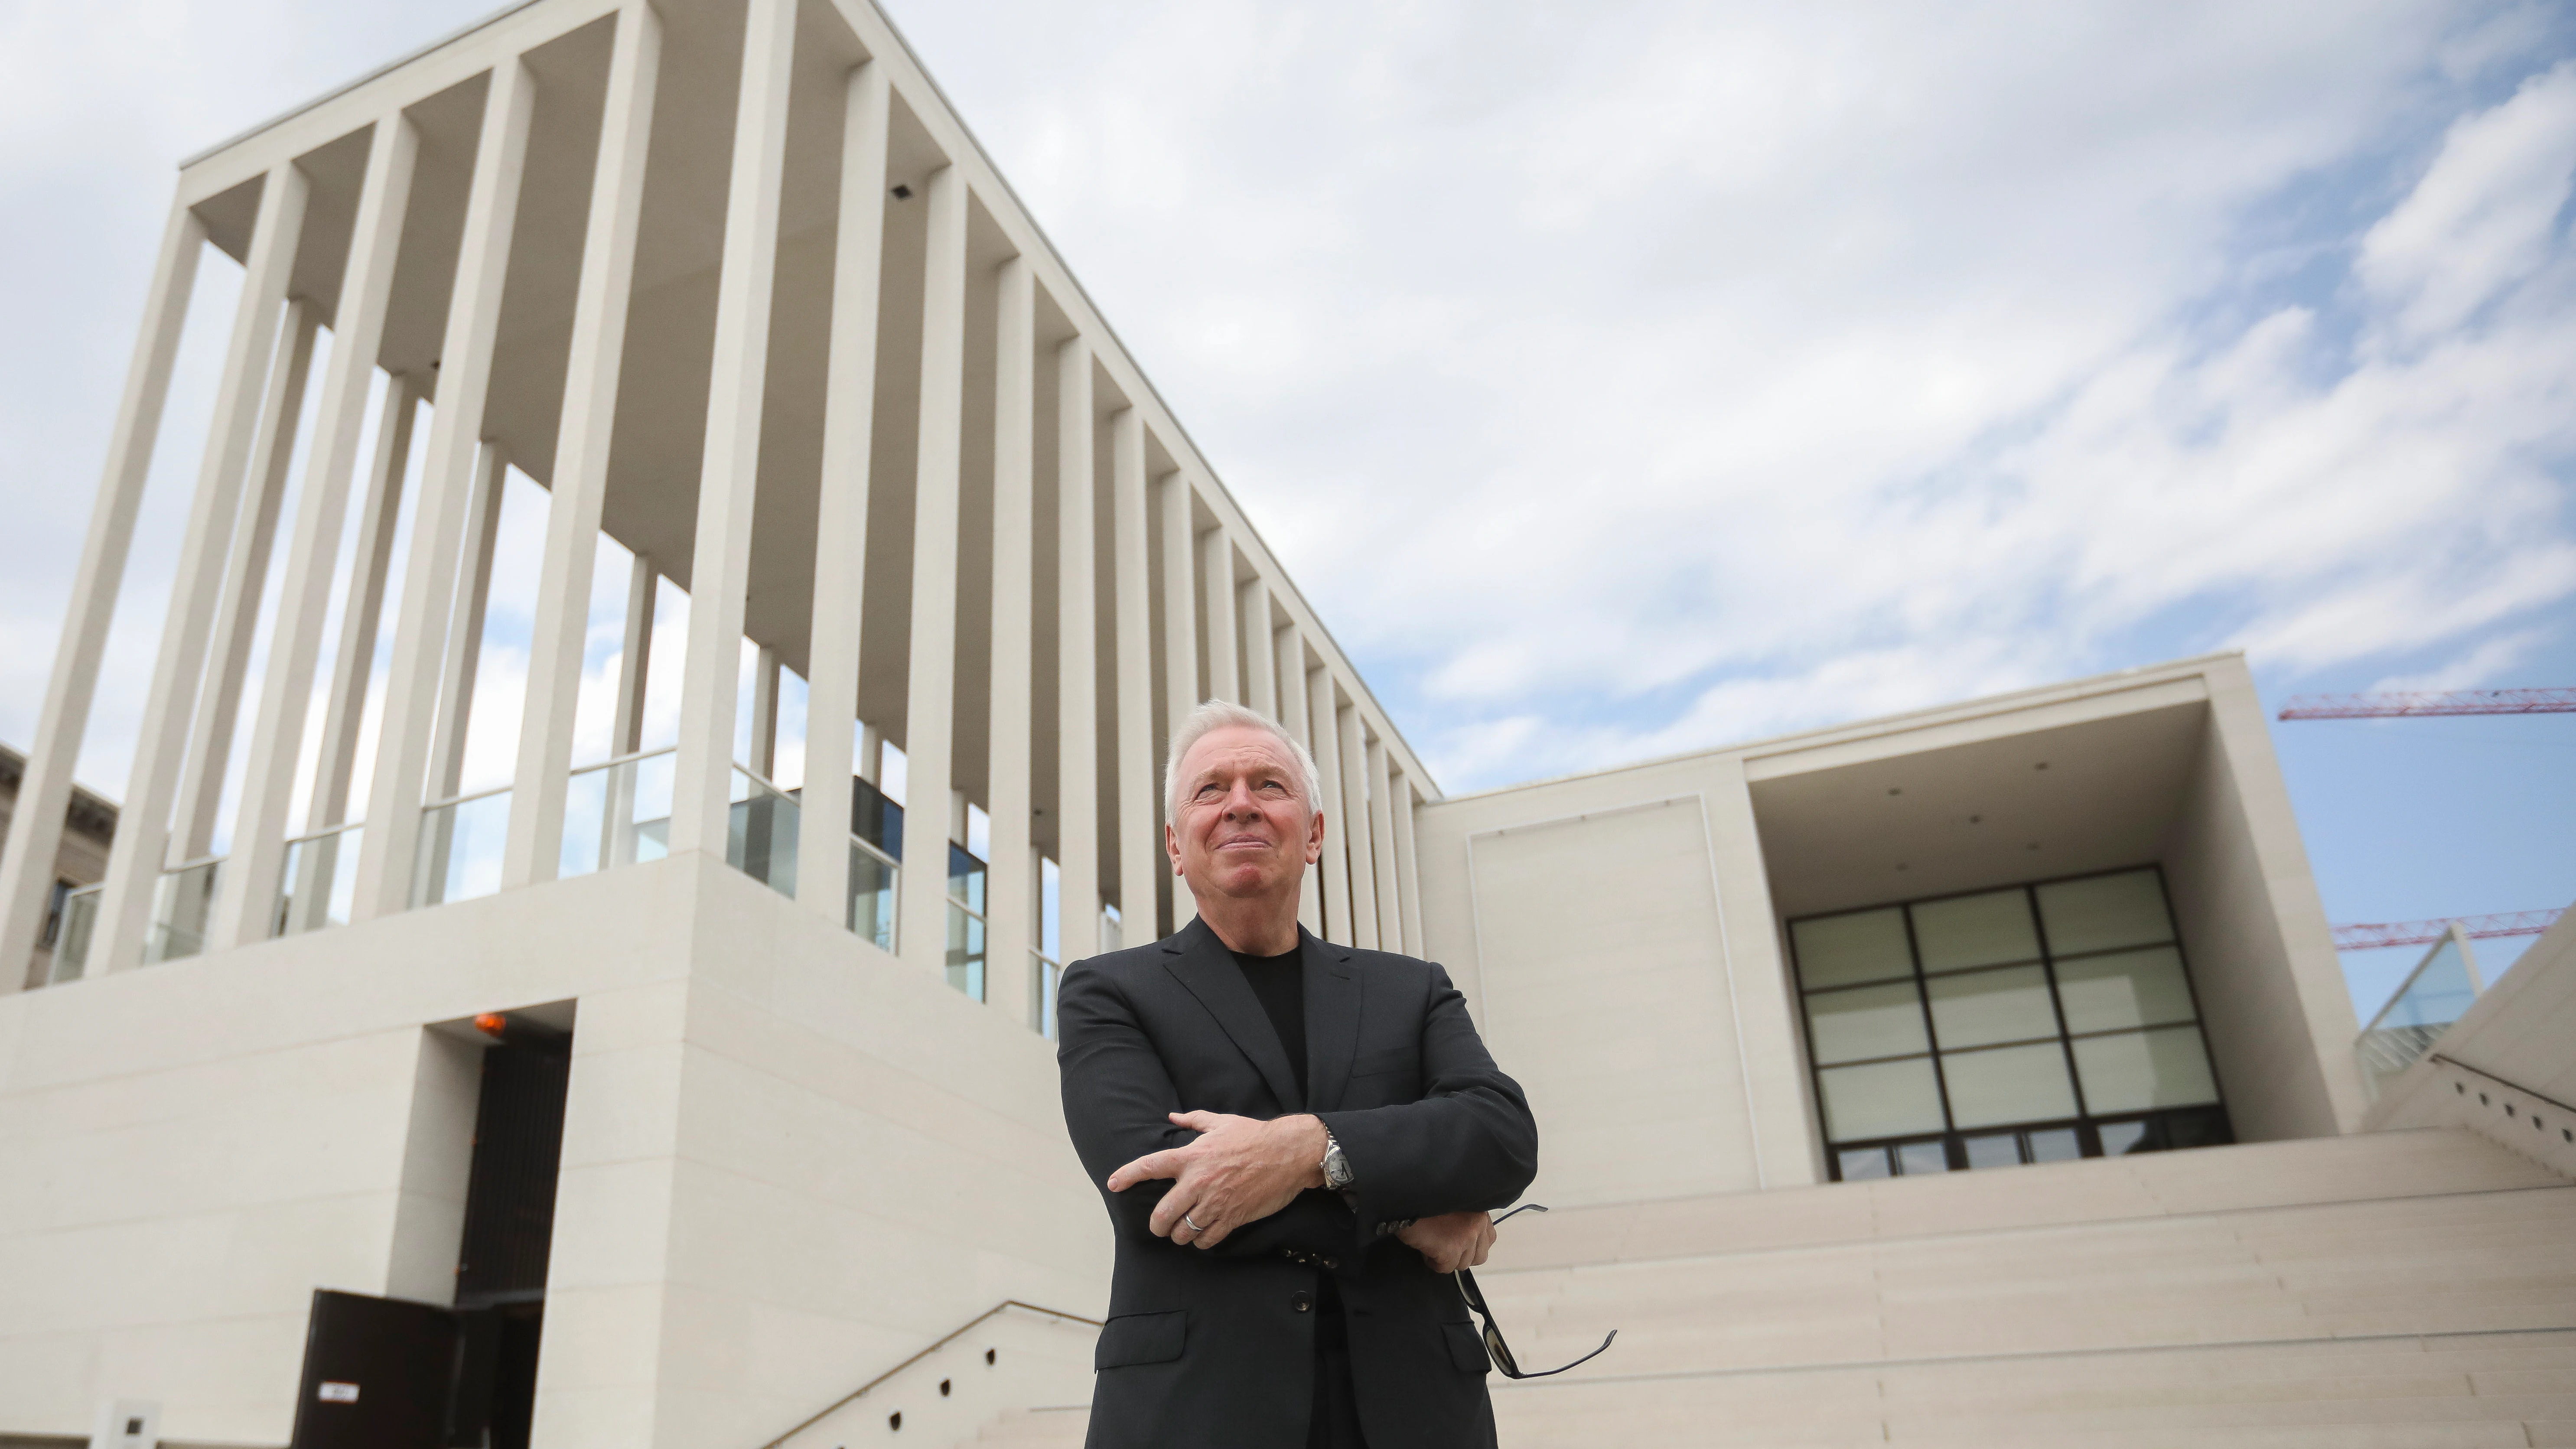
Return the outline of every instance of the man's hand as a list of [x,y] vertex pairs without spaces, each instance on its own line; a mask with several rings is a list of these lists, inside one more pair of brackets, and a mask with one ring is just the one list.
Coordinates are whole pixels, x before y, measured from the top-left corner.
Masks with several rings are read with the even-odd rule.
[[1496,1230],[1488,1212],[1467,1211],[1422,1218],[1398,1231],[1399,1240],[1419,1251],[1433,1271],[1443,1274],[1483,1265],[1496,1238]]
[[1119,1193],[1145,1179],[1174,1179],[1174,1184],[1151,1214],[1151,1231],[1180,1245],[1215,1247],[1236,1227],[1268,1217],[1286,1207],[1301,1190],[1326,1186],[1321,1168],[1327,1133],[1318,1118],[1304,1114],[1263,1121],[1242,1116],[1195,1111],[1170,1114],[1171,1123],[1203,1134],[1189,1145],[1150,1153],[1118,1169],[1107,1181],[1108,1190]]

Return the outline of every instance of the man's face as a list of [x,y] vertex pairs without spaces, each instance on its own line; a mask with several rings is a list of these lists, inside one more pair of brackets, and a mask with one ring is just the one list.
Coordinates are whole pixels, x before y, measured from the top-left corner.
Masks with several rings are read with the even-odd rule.
[[1180,806],[1176,819],[1167,827],[1167,850],[1194,893],[1240,899],[1284,896],[1293,900],[1303,881],[1305,866],[1320,859],[1325,819],[1303,796],[1301,776],[1287,747],[1264,730],[1231,725],[1210,731],[1191,746],[1178,771]]

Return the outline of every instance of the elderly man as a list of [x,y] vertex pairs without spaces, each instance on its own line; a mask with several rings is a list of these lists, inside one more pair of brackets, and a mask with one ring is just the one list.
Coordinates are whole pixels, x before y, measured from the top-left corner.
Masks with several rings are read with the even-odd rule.
[[[1063,977],[1059,1005],[1062,1099],[1074,1146],[1103,1189],[1117,1240],[1110,1315],[1099,1341],[1089,1443],[1097,1449],[1443,1449],[1494,1444],[1485,1351],[1450,1272],[1482,1263],[1495,1233],[1488,1213],[1517,1197],[1535,1175],[1536,1128],[1519,1087],[1495,1066],[1442,967],[1405,956],[1328,944],[1299,929],[1296,916],[1306,867],[1320,858],[1326,828],[1312,757],[1269,719],[1211,701],[1176,731],[1166,769],[1167,853],[1197,903],[1198,919],[1168,939],[1075,963]],[[1150,919],[1150,904],[1129,903],[1129,920]]]

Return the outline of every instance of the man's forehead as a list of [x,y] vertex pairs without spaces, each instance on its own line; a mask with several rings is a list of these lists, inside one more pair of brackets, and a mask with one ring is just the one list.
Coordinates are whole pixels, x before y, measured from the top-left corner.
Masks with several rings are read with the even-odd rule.
[[1191,778],[1201,778],[1224,771],[1266,767],[1292,772],[1290,753],[1277,739],[1266,732],[1245,727],[1233,727],[1210,732],[1192,745],[1186,757]]

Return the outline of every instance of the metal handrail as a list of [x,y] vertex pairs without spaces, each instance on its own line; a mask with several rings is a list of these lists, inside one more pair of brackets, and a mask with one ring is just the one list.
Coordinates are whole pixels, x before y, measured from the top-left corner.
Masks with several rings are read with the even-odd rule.
[[858,846],[890,869],[901,869],[901,863],[876,844],[853,832],[850,836],[851,843]]
[[2453,1066],[2486,1079],[2510,1090],[2543,1102],[2561,1111],[2576,1114],[2576,1106],[2572,1106],[2482,1069],[2440,1053],[2428,1053],[2426,1059]]
[[868,1381],[855,1390],[763,1445],[759,1449],[777,1449],[801,1432],[860,1398],[901,1372],[935,1353],[985,1321],[1012,1308],[1016,1308],[1052,1317],[1101,1327],[1102,1321],[1013,1299],[1007,1299],[976,1316],[905,1360]]
[[308,831],[300,835],[288,837],[283,844],[290,846],[317,841],[340,833],[363,828],[365,823],[363,819]]
[[640,761],[657,756],[676,752],[676,745],[667,745],[615,756],[589,764],[571,767],[568,773],[573,777]]
[[420,813],[425,816],[435,811],[491,797],[510,793],[514,788],[515,782],[425,803],[420,808]]

